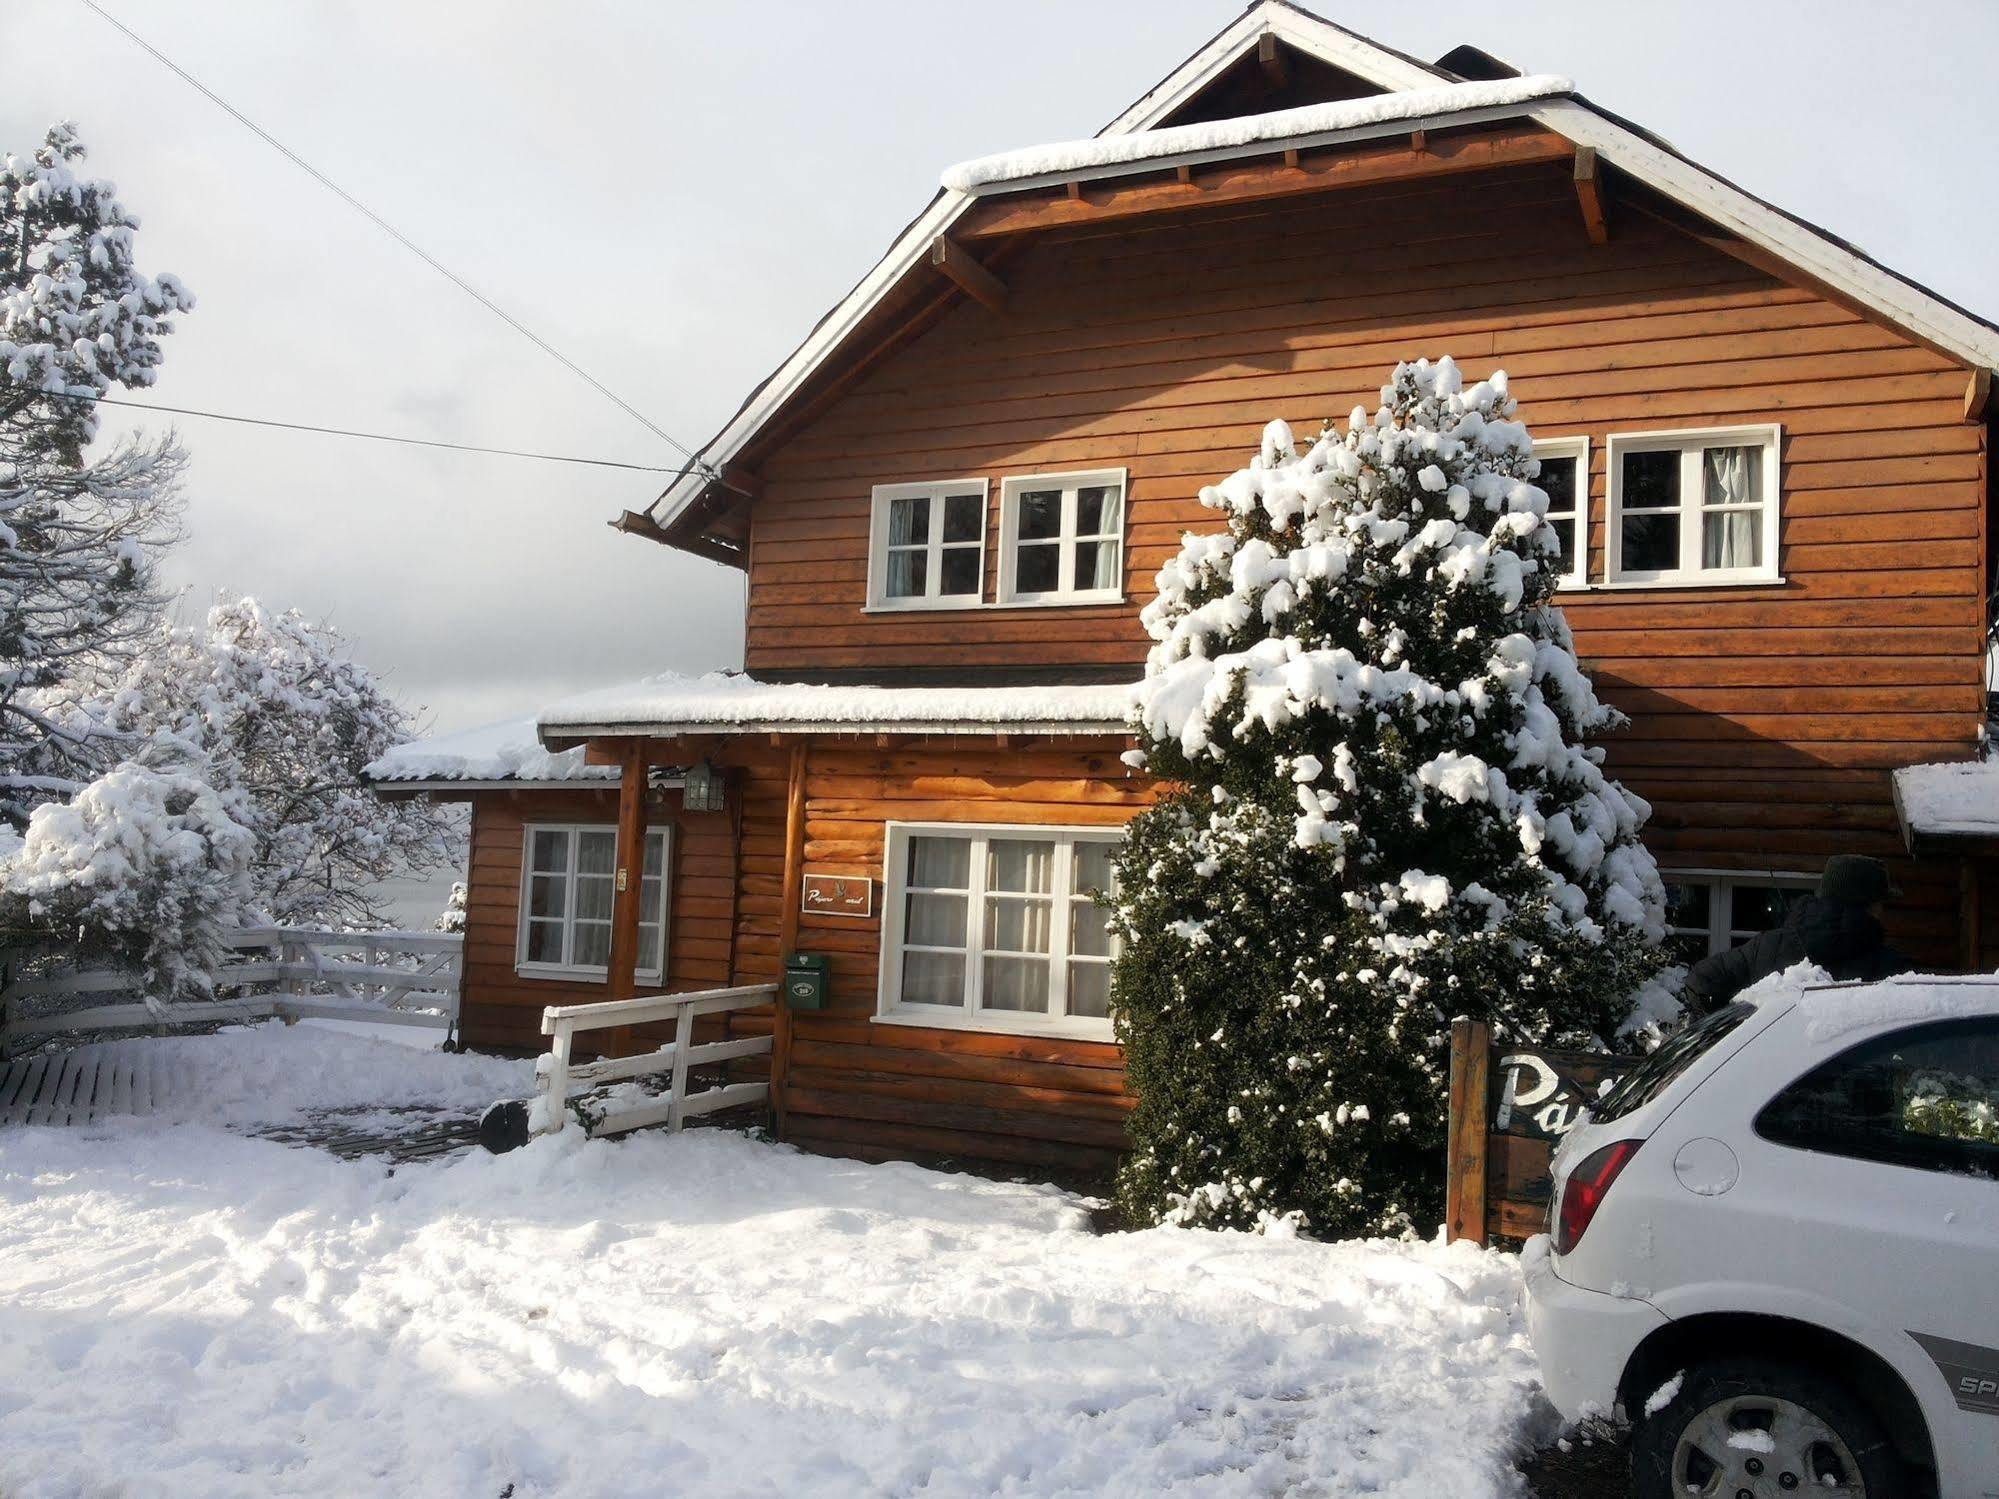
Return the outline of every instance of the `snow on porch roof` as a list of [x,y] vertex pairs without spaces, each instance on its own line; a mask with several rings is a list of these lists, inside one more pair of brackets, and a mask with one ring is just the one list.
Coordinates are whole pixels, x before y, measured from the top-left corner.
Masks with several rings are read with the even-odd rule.
[[1012,191],[1080,172],[1107,174],[1122,166],[1138,172],[1180,162],[1232,155],[1277,142],[1310,146],[1318,136],[1343,136],[1370,126],[1435,121],[1473,111],[1504,108],[1574,91],[1570,80],[1548,74],[1496,80],[1443,85],[1165,128],[1034,146],[985,156],[952,166],[941,175],[944,188],[970,194],[999,187]]
[[363,778],[398,791],[437,789],[466,790],[481,787],[616,781],[617,767],[586,765],[582,748],[559,752],[546,751],[537,738],[535,719],[521,718],[399,745],[365,767]]
[[1918,764],[1893,771],[1893,791],[1896,808],[1908,840],[1999,838],[1999,760]]
[[1091,685],[924,687],[848,686],[760,682],[740,673],[713,673],[697,678],[667,672],[627,686],[585,693],[545,708],[536,721],[543,743],[572,743],[580,738],[634,734],[894,731],[924,733],[989,733],[1011,731],[1051,734],[1124,733],[1133,690],[1129,685]]

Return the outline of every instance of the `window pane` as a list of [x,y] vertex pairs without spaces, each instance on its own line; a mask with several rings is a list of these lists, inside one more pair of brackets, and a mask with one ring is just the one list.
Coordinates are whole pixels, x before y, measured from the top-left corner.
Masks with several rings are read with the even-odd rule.
[[568,859],[568,832],[558,830],[536,830],[532,835],[531,868],[537,872],[566,873]]
[[642,923],[639,928],[638,966],[641,971],[658,971],[662,965],[660,939],[660,926],[656,923]]
[[923,550],[901,550],[888,552],[885,584],[887,598],[911,598],[924,596],[927,582],[927,552]]
[[575,883],[576,915],[579,920],[609,921],[612,909],[614,881],[609,877],[579,876]]
[[1575,570],[1575,519],[1571,517],[1550,517],[1547,524],[1560,543],[1558,556],[1554,565],[1556,571],[1566,574]]
[[941,554],[939,593],[943,596],[974,596],[979,590],[980,551],[976,546],[946,547]]
[[1622,548],[1621,568],[1626,571],[1643,572],[1669,571],[1678,568],[1680,552],[1680,516],[1676,513],[1646,514],[1635,515],[1626,513],[1621,522]]
[[965,890],[969,888],[970,839],[938,836],[918,836],[910,838],[906,884],[913,888]]
[[1044,899],[1017,899],[999,897],[988,900],[984,945],[990,950],[1023,953],[1048,953],[1052,921],[1052,903]]
[[1573,512],[1576,507],[1576,478],[1579,461],[1576,457],[1542,458],[1538,485],[1548,495],[1548,512]]
[[533,963],[546,963],[554,964],[562,962],[562,924],[558,921],[530,920],[526,948],[526,961]]
[[562,876],[535,875],[530,879],[529,912],[531,917],[561,918],[566,912],[566,881]]
[[579,921],[575,928],[571,962],[576,966],[601,967],[608,965],[610,941],[610,927],[608,923],[588,923]]
[[1046,958],[1017,958],[1001,956],[987,956],[984,961],[982,1007],[989,1009],[1046,1013],[1048,1009],[1049,967]]
[[1757,567],[1762,564],[1761,542],[1763,529],[1761,511],[1710,510],[1702,514],[1702,565],[1706,568],[1740,568]]
[[1018,514],[1016,534],[1019,539],[1026,540],[1059,538],[1061,530],[1062,494],[1060,490],[1023,491],[1017,498]]
[[1732,887],[1730,925],[1732,932],[1750,934],[1779,927],[1795,901],[1805,893],[1802,889],[1760,885],[1741,884]]
[[1108,912],[1094,902],[1086,899],[1071,902],[1071,950],[1074,954],[1108,956],[1112,953],[1111,939],[1108,929]]
[[904,942],[909,945],[963,948],[966,944],[966,896],[911,893],[906,898]]
[[615,867],[616,845],[615,834],[609,831],[591,830],[580,833],[577,857],[578,874],[610,875]]
[[1761,500],[1762,450],[1754,445],[1706,449],[1702,456],[1703,482],[1703,502],[1707,505],[1759,505]]
[[906,953],[903,958],[901,1000],[910,1003],[962,1006],[965,1001],[964,989],[965,961],[962,955],[927,953]]
[[1704,883],[1674,881],[1669,879],[1663,882],[1667,899],[1666,920],[1668,926],[1707,930],[1710,923],[1710,901],[1712,887]]
[[1117,566],[1119,546],[1115,541],[1075,543],[1073,586],[1079,590],[1110,590],[1118,587]]
[[661,877],[665,852],[665,838],[663,833],[655,832],[647,835],[645,842],[645,852],[643,866],[643,876],[648,879],[655,879]]
[[1076,535],[1118,534],[1121,524],[1121,492],[1117,486],[1089,486],[1078,490]]
[[1109,1013],[1109,967],[1104,964],[1072,961],[1070,965],[1068,1007],[1070,1015],[1098,1018],[1106,1018]]
[[929,496],[896,499],[890,502],[888,545],[893,546],[907,546],[925,543],[928,539],[930,502]]
[[661,920],[664,882],[657,879],[646,879],[641,881],[640,916],[642,923],[656,924]]
[[1037,543],[1018,547],[1016,554],[1016,590],[1025,594],[1055,592],[1059,587],[1059,543]]
[[1788,1087],[1755,1120],[1758,1132],[1780,1144],[1920,1169],[1999,1177],[1999,1030],[1999,1021],[1980,1019],[1919,1025],[1857,1046]]
[[945,543],[983,541],[983,504],[980,496],[974,495],[953,495],[946,498],[943,534],[942,538]]
[[1074,862],[1074,894],[1085,894],[1093,890],[1110,890],[1114,883],[1112,863],[1116,845],[1108,841],[1077,841],[1073,846]]
[[994,838],[988,844],[987,885],[989,890],[1039,894],[1051,892],[1055,845],[1050,841]]
[[1622,457],[1621,504],[1625,510],[1652,508],[1677,508],[1679,501],[1679,483],[1681,456],[1678,451],[1626,452]]

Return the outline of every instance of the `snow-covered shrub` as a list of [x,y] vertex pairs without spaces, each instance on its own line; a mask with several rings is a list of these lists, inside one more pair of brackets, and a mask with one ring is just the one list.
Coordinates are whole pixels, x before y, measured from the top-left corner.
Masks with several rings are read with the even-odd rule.
[[1299,455],[1284,424],[1272,422],[1253,464],[1201,494],[1227,529],[1187,537],[1143,616],[1152,639],[1133,760],[1178,788],[1134,822],[1119,857],[1113,1010],[1137,1104],[1120,1194],[1137,1217],[1244,1227],[1298,1220],[1325,1236],[1429,1225],[1441,1212],[1448,1022],[1457,1015],[1488,1020],[1496,1036],[1551,1044],[1610,1043],[1659,959],[1664,892],[1637,834],[1649,808],[1604,776],[1588,737],[1619,725],[1579,668],[1554,593],[1557,547],[1526,429],[1515,420],[1503,373],[1467,390],[1448,359],[1398,366],[1373,417],[1361,410]]
[[241,815],[255,838],[251,875],[256,904],[270,919],[287,924],[382,925],[387,916],[375,889],[388,877],[424,873],[456,861],[464,823],[456,810],[422,801],[384,802],[361,779],[362,768],[417,732],[412,716],[350,652],[334,627],[244,598],[216,604],[200,628],[163,626],[94,712],[114,731],[138,737],[167,733],[197,748],[207,758],[215,785],[241,800]]
[[434,923],[433,930],[446,933],[463,933],[466,927],[468,894],[468,886],[462,882],[453,882],[447,902]]
[[0,923],[16,941],[27,938],[58,946],[63,955],[84,966],[108,964],[135,970],[149,994],[161,1000],[212,991],[212,975],[224,956],[221,933],[238,918],[249,895],[248,873],[255,841],[185,747],[163,739],[145,748],[145,759],[122,762],[62,803],[46,803],[34,811],[23,834],[0,859]]

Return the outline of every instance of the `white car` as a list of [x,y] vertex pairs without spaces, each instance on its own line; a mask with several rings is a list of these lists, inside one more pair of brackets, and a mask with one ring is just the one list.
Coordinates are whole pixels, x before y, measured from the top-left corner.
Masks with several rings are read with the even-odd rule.
[[1811,988],[1780,976],[1668,1041],[1587,1113],[1556,1150],[1550,1230],[1525,1249],[1529,1325],[1551,1401],[1571,1421],[1594,1415],[1631,1421],[1634,1483],[1640,1498],[1782,1495],[1807,1490],[1880,1499],[1935,1494],[1947,1499],[1999,1497],[1999,978],[1916,978]]

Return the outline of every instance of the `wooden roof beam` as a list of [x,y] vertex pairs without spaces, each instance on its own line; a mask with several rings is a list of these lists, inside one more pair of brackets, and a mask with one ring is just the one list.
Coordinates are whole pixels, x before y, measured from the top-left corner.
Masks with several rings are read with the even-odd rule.
[[930,251],[930,264],[967,294],[993,312],[1004,310],[1008,293],[1004,282],[948,235],[940,235],[933,241]]
[[1592,245],[1602,246],[1610,242],[1607,216],[1607,195],[1602,178],[1602,172],[1595,147],[1581,146],[1575,149],[1573,177],[1586,233]]
[[1290,82],[1289,66],[1277,37],[1268,31],[1258,38],[1257,53],[1257,63],[1271,92],[1283,91]]
[[1972,370],[1968,382],[1964,402],[1964,421],[1975,424],[1984,422],[1992,411],[1994,382],[1994,373],[1990,368],[1980,367]]
[[1069,197],[1063,188],[994,196],[971,210],[959,223],[955,239],[970,242],[1039,230],[1109,222],[1210,204],[1251,202],[1342,188],[1438,177],[1512,166],[1571,161],[1575,148],[1561,137],[1535,126],[1486,132],[1428,136],[1423,152],[1411,149],[1405,136],[1380,146],[1331,148],[1317,153],[1301,153],[1297,167],[1286,167],[1281,158],[1284,147],[1273,145],[1270,156],[1197,167],[1190,179],[1122,176],[1097,180],[1087,196]]

